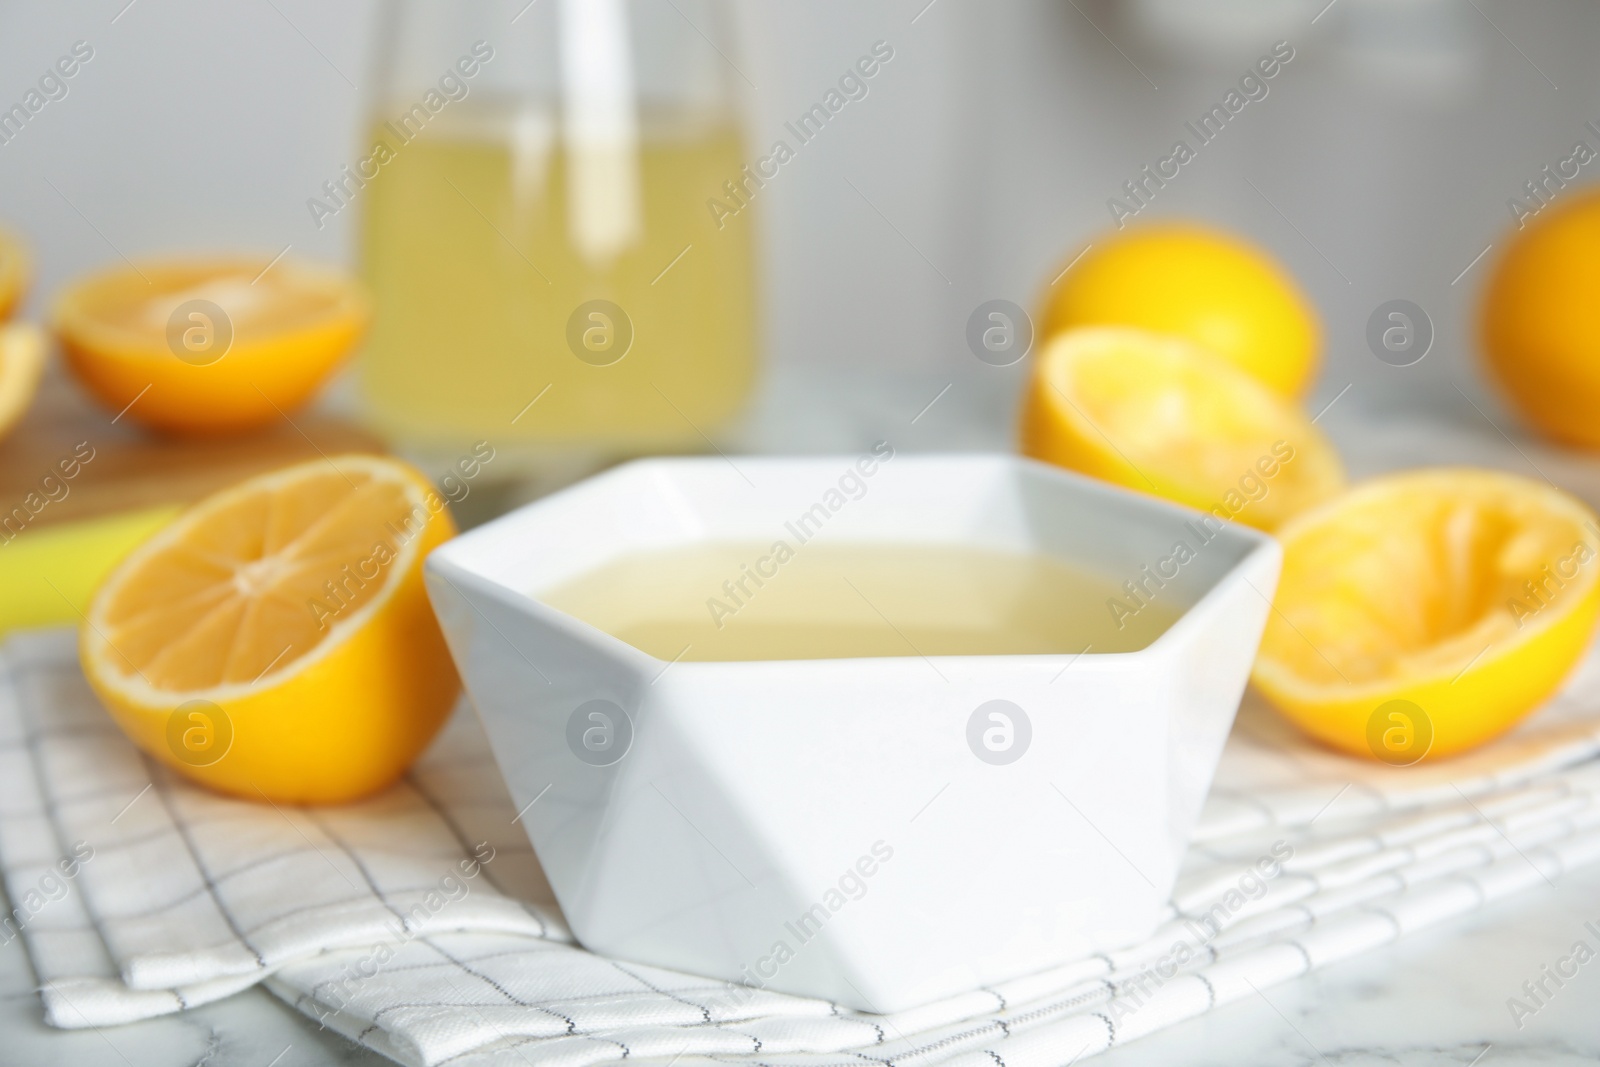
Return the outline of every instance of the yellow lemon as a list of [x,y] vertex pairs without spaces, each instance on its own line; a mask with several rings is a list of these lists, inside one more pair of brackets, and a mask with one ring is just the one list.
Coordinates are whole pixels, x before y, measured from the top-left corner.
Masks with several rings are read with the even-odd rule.
[[1545,209],[1523,230],[1514,234],[1492,273],[1482,306],[1481,334],[1489,369],[1522,415],[1554,439],[1589,447],[1600,447],[1600,314],[1600,254],[1600,190],[1590,190]]
[[297,803],[337,803],[370,793],[394,781],[419,754],[446,718],[459,692],[459,680],[423,588],[422,561],[427,552],[455,532],[449,513],[424,476],[403,463],[374,456],[350,455],[296,465],[249,479],[194,506],[125,558],[96,592],[81,628],[80,656],[87,678],[119,725],[148,754],[199,782],[243,797]]
[[1190,223],[1151,223],[1100,236],[1046,297],[1042,333],[1046,337],[1065,328],[1093,325],[1127,325],[1182,336],[1232,362],[1283,396],[1298,397],[1307,392],[1319,362],[1320,328],[1314,308],[1285,269],[1262,249],[1227,233]]
[[25,245],[16,236],[0,228],[0,323],[8,319],[25,293],[31,276],[31,261]]
[[1021,449],[1028,455],[1111,482],[1172,499],[1215,515],[1270,530],[1291,516],[1339,491],[1344,485],[1343,469],[1331,444],[1295,406],[1225,360],[1185,340],[1130,328],[1100,327],[1066,331],[1050,341],[1037,359],[1024,401],[1021,424]]
[[162,432],[194,436],[234,433],[274,423],[304,404],[365,333],[371,308],[360,284],[341,272],[296,263],[242,260],[175,261],[114,268],[78,281],[57,298],[52,319],[67,365],[87,391],[111,412],[124,412],[129,420]]
[[50,524],[3,543],[4,551],[0,551],[0,638],[11,629],[63,625],[77,622],[105,575],[132,549],[172,521],[181,509],[172,505],[160,505]]
[[38,388],[44,364],[44,339],[42,333],[29,323],[0,324],[0,439],[26,414]]
[[1591,639],[1600,607],[1600,527],[1593,512],[1577,499],[1544,484],[1498,472],[1445,468],[1407,472],[1371,480],[1287,525],[1278,535],[1284,549],[1283,572],[1253,675],[1257,687],[1286,715],[1314,737],[1345,751],[1400,765],[1459,753],[1504,732],[1553,693],[1566,677]]

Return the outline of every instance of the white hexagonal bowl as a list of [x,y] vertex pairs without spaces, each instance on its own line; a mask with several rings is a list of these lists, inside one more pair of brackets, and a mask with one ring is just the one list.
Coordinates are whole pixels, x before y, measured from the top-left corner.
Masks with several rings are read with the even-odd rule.
[[[864,478],[856,458],[651,459],[627,464],[499,518],[442,546],[427,559],[427,584],[447,638],[537,853],[576,936],[596,953],[843,1003],[867,1011],[890,1012],[1130,943],[1151,933],[1168,894],[1246,682],[1277,579],[1281,551],[1267,535],[1014,456],[905,456],[882,461]],[[1118,581],[1177,570],[1158,593],[1184,613],[1143,651],[1113,654],[666,663],[538,601],[537,594],[618,556],[699,541],[795,542],[786,525],[821,502],[826,514],[814,536],[840,542],[948,543],[1044,553]],[[576,708],[595,699],[624,708],[633,734],[624,756],[605,767],[578,758],[566,739]],[[968,723],[978,706],[998,699],[1025,710],[1032,742],[1016,762],[991,766],[968,746]],[[828,495],[853,468],[863,493]],[[1197,550],[1181,567],[1171,561],[1178,540]]]

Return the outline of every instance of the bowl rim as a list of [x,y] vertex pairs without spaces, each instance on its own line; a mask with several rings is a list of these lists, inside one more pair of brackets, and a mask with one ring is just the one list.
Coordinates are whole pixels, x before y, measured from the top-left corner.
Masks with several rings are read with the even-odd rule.
[[[1138,650],[1115,652],[875,656],[871,657],[677,661],[659,658],[593,625],[553,607],[463,561],[496,528],[518,519],[526,523],[529,513],[558,509],[569,494],[605,481],[635,477],[641,471],[718,467],[733,461],[725,456],[654,456],[629,460],[510,511],[437,546],[424,560],[425,573],[455,589],[461,584],[576,638],[628,660],[658,679],[670,667],[693,672],[740,670],[792,664],[824,666],[894,664],[924,660],[936,665],[1035,663],[1068,667],[1083,659],[1102,665],[1131,663],[1135,659],[1165,658],[1171,649],[1188,641],[1188,635],[1238,581],[1250,582],[1244,574],[1264,557],[1281,557],[1281,546],[1270,534],[1236,522],[1224,522],[1219,534],[1243,543],[1240,557],[1210,583],[1209,587],[1151,642]],[[1190,521],[1209,515],[1189,506],[1102,481],[1025,456],[1001,452],[927,452],[895,457],[898,461],[929,465],[953,461],[990,461],[997,467],[1040,475],[1074,491],[1115,498]],[[745,455],[737,461],[754,465],[815,464],[831,470],[858,457],[830,453],[813,455]],[[1270,602],[1270,597],[1257,588],[1257,593]]]

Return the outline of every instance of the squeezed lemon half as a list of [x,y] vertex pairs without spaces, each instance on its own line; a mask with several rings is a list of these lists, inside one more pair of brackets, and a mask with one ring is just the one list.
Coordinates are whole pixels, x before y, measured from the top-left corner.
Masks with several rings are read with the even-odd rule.
[[1546,484],[1498,472],[1444,467],[1374,478],[1279,530],[1284,552],[1283,571],[1252,678],[1261,691],[1304,731],[1339,749],[1400,764],[1457,753],[1500,735],[1551,695],[1568,675],[1591,639],[1600,607],[1600,529],[1594,513],[1579,500]]
[[0,439],[26,414],[38,389],[45,361],[44,335],[35,327],[25,323],[0,324]]
[[1270,530],[1297,513],[1339,491],[1344,485],[1343,469],[1331,444],[1298,408],[1222,358],[1180,338],[1128,327],[1095,327],[1067,331],[1051,341],[1037,360],[1022,409],[1021,440],[1025,454],[1114,483],[1165,497],[1227,519]]
[[26,247],[19,238],[4,229],[0,229],[0,323],[9,318],[26,291],[32,272],[31,259]]

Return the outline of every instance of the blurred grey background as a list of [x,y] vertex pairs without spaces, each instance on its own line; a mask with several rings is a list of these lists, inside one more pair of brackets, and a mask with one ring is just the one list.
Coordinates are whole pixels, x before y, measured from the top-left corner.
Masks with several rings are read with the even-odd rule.
[[[1277,40],[1289,41],[1295,59],[1139,215],[1202,218],[1246,234],[1282,259],[1321,308],[1326,334],[1324,366],[1311,408],[1339,399],[1324,422],[1344,444],[1364,425],[1455,428],[1471,439],[1518,431],[1479,373],[1472,318],[1486,270],[1515,222],[1506,202],[1583,140],[1600,149],[1600,5],[1586,0],[796,0],[740,0],[735,5],[740,67],[755,85],[745,100],[751,159],[879,39],[896,50],[862,102],[852,104],[761,193],[766,384],[739,446],[797,450],[852,447],[863,432],[891,427],[909,447],[1007,447],[1022,369],[982,365],[966,349],[964,325],[977,303],[1002,296],[1033,310],[1059,268],[1113,222],[1107,201],[1160,156]],[[236,245],[348,261],[355,212],[343,212],[318,232],[304,202],[357,151],[376,4],[281,0],[100,0],[70,4],[12,2],[0,6],[0,107],[10,107],[80,39],[95,55],[0,153],[0,217],[32,239],[40,271],[27,311],[38,314],[62,279],[98,263],[163,250]],[[1437,338],[1423,362],[1399,369],[1374,359],[1363,334],[1373,308],[1397,296],[1418,302],[1433,319]]]

